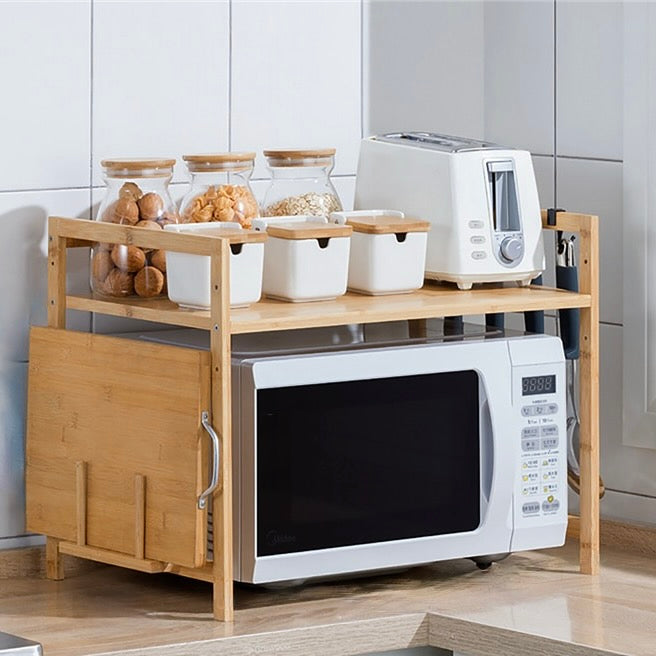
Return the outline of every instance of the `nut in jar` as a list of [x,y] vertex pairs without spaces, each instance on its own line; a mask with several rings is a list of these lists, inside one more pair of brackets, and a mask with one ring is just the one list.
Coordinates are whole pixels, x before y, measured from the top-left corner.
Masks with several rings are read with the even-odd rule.
[[[99,211],[97,220],[149,230],[161,231],[166,224],[178,222],[178,215],[174,204],[167,190],[175,160],[103,160],[103,164],[107,186],[107,192]],[[113,297],[136,295],[143,297],[156,296],[166,291],[166,265],[163,251],[122,244],[96,243],[92,249],[91,270],[91,285],[94,292]]]
[[191,179],[190,189],[181,203],[180,212],[184,223],[229,222],[238,222],[243,228],[250,228],[252,219],[259,217],[259,209],[249,183],[252,173],[255,153],[219,153],[202,155],[185,155],[183,158],[186,162]]

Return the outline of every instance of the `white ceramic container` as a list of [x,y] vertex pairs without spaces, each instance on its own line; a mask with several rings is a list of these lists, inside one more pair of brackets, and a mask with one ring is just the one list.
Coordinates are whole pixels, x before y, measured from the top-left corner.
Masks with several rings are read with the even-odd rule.
[[353,229],[349,263],[348,286],[350,290],[369,295],[379,295],[411,292],[423,287],[428,232],[430,225],[427,221],[405,218],[402,212],[382,210],[339,212],[331,214],[330,221],[339,225],[350,225]]
[[351,226],[331,224],[314,216],[311,221],[304,217],[294,217],[293,222],[286,217],[253,220],[253,227],[257,230],[266,230],[268,237],[264,250],[263,293],[269,297],[292,302],[327,300],[343,295],[346,291],[347,283]]
[[[230,307],[245,307],[259,301],[262,291],[262,279],[265,235],[242,229],[239,223],[219,222],[190,224],[174,224],[166,226],[164,230],[186,233],[215,235],[223,233],[230,238]],[[210,307],[210,289],[211,285],[210,260],[208,256],[195,255],[167,251],[166,256],[168,283],[168,295],[170,300],[185,308],[206,309]]]

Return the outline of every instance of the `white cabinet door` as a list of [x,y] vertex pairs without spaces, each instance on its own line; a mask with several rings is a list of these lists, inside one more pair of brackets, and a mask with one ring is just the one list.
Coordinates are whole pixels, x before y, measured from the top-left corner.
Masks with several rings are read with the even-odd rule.
[[[623,443],[627,446],[656,449],[656,136],[656,88],[651,82],[656,70],[656,41],[652,38],[656,30],[656,5],[649,3],[629,3],[625,5],[624,120],[624,300],[623,315],[624,329],[623,352]],[[652,472],[652,480],[656,480],[656,472]]]

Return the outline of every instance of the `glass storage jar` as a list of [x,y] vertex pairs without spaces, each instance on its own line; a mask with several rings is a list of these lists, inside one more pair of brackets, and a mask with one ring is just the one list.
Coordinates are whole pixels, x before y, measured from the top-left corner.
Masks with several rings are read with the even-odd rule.
[[250,228],[252,219],[259,217],[259,209],[250,185],[250,180],[253,170],[255,153],[225,153],[183,156],[191,178],[191,185],[180,206],[180,214],[184,223],[200,223],[221,221],[238,222],[244,228]]
[[308,215],[329,217],[332,212],[341,210],[342,206],[337,193],[330,179],[330,174],[334,166],[335,149],[302,150],[265,150],[264,154],[272,177],[270,184],[266,192],[262,206],[264,216]]
[[[166,224],[179,222],[177,210],[168,190],[173,171],[174,159],[114,159],[101,161],[106,183],[106,192],[95,220],[161,231]],[[166,292],[166,260],[164,251],[143,249],[137,246],[106,243],[97,243],[92,247],[90,279],[92,291],[105,296],[124,297],[135,295],[143,297],[152,297]]]

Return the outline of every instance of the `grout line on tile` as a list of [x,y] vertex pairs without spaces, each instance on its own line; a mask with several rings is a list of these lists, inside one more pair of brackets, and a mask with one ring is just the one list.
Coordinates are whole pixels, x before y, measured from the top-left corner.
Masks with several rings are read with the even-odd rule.
[[90,185],[84,185],[82,186],[56,187],[34,188],[16,189],[12,189],[0,190],[0,195],[4,194],[17,193],[33,193],[42,192],[65,191],[88,190]]
[[365,101],[364,78],[364,4],[364,0],[360,0],[360,133],[361,139],[364,138],[364,124]]
[[613,489],[615,488],[606,487],[606,490],[617,493],[625,494],[638,497],[649,499],[656,499],[656,496],[640,493],[623,490]]
[[89,114],[90,116],[89,131],[89,220],[93,218],[93,155],[94,151],[93,144],[93,123],[94,91],[94,18],[95,0],[91,0],[90,11],[90,83]]
[[554,207],[558,208],[557,183],[557,164],[556,160],[557,154],[557,1],[553,0],[553,78],[552,82],[553,86],[553,149],[554,153],[553,172],[553,193]]
[[228,26],[229,30],[228,41],[229,50],[228,55],[228,112],[227,123],[228,133],[227,138],[228,152],[232,151],[232,88],[233,52],[233,37],[232,33],[233,27],[233,1],[229,0],[228,7]]
[[558,155],[557,158],[560,159],[572,160],[591,161],[597,162],[618,163],[622,164],[624,160],[620,159],[597,157],[586,156],[566,155]]

